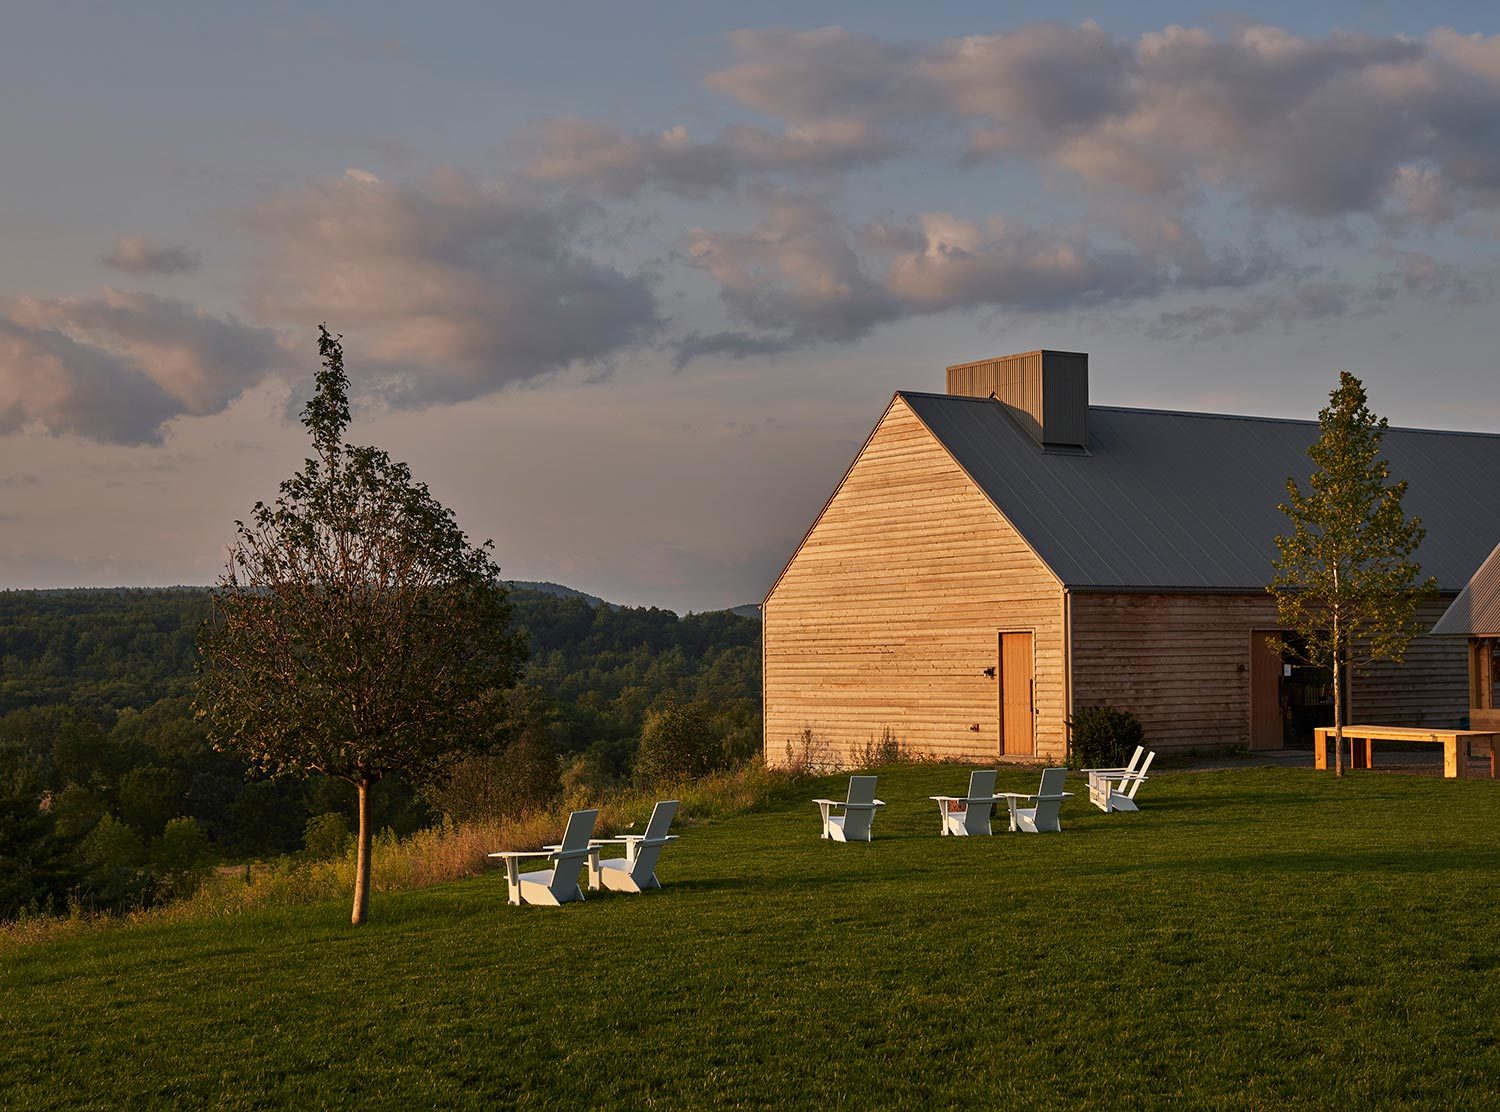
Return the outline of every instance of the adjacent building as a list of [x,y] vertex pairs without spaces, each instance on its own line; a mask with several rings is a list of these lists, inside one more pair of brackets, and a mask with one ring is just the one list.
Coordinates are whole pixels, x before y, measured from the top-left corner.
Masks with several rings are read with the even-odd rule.
[[[1288,476],[1305,481],[1317,422],[1089,406],[1087,354],[1038,351],[949,367],[946,394],[898,391],[763,603],[765,750],[768,762],[782,763],[810,738],[836,755],[850,755],[889,732],[915,752],[971,760],[1063,756],[1067,719],[1076,708],[1106,704],[1135,712],[1156,748],[1282,747],[1332,715],[1328,679],[1272,648],[1281,635],[1268,584]],[[1410,481],[1405,505],[1429,530],[1417,557],[1444,592],[1425,619],[1436,621],[1500,534],[1500,435],[1392,428],[1383,443],[1394,477]],[[1413,645],[1403,666],[1380,665],[1351,685],[1353,720],[1458,726],[1469,710],[1470,653],[1455,640],[1424,636]]]
[[1468,638],[1469,716],[1471,729],[1500,731],[1500,546],[1497,546],[1433,628],[1433,636]]

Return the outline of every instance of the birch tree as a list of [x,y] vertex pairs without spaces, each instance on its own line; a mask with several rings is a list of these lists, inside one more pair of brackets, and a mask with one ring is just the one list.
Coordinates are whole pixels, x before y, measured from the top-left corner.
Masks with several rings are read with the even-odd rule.
[[400,463],[378,448],[345,444],[350,415],[341,341],[320,326],[321,370],[301,420],[311,435],[313,453],[271,504],[256,502],[248,524],[238,520],[225,571],[214,589],[212,615],[201,628],[197,707],[216,746],[242,754],[256,771],[275,776],[321,774],[350,782],[357,796],[357,855],[352,922],[361,925],[367,918],[371,876],[371,792],[393,773],[419,784],[434,779],[455,754],[488,746],[504,712],[498,691],[514,684],[525,655],[524,641],[509,630],[510,606],[488,543],[472,545],[447,509]]

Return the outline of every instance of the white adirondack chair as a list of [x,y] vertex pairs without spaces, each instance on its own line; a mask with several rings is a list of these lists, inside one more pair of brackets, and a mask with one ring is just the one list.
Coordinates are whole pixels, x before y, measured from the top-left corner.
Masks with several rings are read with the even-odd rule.
[[[556,906],[566,902],[585,900],[584,894],[578,882],[580,869],[588,862],[591,877],[596,873],[599,850],[590,843],[598,813],[597,809],[571,812],[561,845],[538,851],[505,851],[488,854],[492,858],[502,859],[506,865],[510,905],[525,903]],[[524,873],[519,873],[519,862],[525,858],[549,858],[553,868]]]
[[1123,773],[1103,772],[1090,775],[1089,796],[1091,802],[1105,812],[1120,811],[1139,811],[1134,799],[1140,785],[1148,779],[1146,774],[1155,756],[1154,752],[1148,754],[1138,770]]
[[643,834],[622,835],[614,838],[596,840],[590,844],[599,847],[614,844],[623,844],[626,857],[600,860],[598,864],[596,885],[614,891],[641,893],[647,889],[663,887],[654,872],[663,847],[678,837],[667,833],[679,804],[677,800],[657,802]]
[[[1048,768],[1043,771],[1039,792],[1034,794],[1012,793],[1002,793],[1008,804],[1011,831],[1033,833],[1060,832],[1059,812],[1063,800],[1072,797],[1072,793],[1063,791],[1068,770],[1064,768]],[[1021,800],[1031,800],[1035,804],[1030,807],[1019,806]]]
[[1140,763],[1146,751],[1144,746],[1137,746],[1127,766],[1122,768],[1087,768],[1078,770],[1092,780],[1097,775],[1110,774],[1114,775],[1133,774],[1137,771]]
[[939,803],[942,836],[991,835],[991,810],[995,802],[994,786],[997,774],[995,770],[972,771],[967,797],[934,796],[929,798]]
[[[885,806],[884,802],[875,798],[877,777],[873,775],[851,775],[846,802],[820,798],[813,801],[819,806],[822,819],[822,838],[844,842],[872,840],[872,825],[876,809]],[[831,813],[833,808],[843,808],[844,814],[836,815]]]

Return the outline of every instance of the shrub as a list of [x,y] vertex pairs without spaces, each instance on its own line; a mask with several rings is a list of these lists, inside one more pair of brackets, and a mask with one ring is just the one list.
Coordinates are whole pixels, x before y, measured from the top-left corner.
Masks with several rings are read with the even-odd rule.
[[533,721],[526,724],[517,737],[500,753],[469,756],[459,760],[450,767],[443,781],[427,788],[426,795],[442,814],[457,822],[485,822],[506,817],[515,817],[545,807],[562,792],[562,768],[549,732],[543,722]]
[[1101,706],[1080,709],[1067,723],[1069,728],[1069,763],[1074,767],[1114,768],[1123,766],[1137,746],[1144,743],[1144,729],[1133,714],[1110,707]]
[[328,812],[309,818],[304,830],[304,856],[311,861],[341,860],[347,853],[352,840],[347,818],[339,813]]
[[713,770],[718,763],[722,750],[703,705],[669,699],[646,716],[634,772],[635,783],[644,787],[699,777]]
[[910,759],[912,755],[910,749],[895,733],[889,725],[883,727],[880,738],[873,737],[853,751],[854,764],[862,768],[871,768]]
[[801,734],[794,738],[789,738],[785,744],[786,768],[794,773],[816,775],[834,771],[841,766],[835,757],[827,740],[816,734],[810,726],[805,726]]
[[84,895],[94,906],[115,909],[144,904],[150,878],[141,868],[145,858],[144,845],[139,835],[112,814],[106,813],[79,846],[78,855],[84,870]]
[[151,845],[150,859],[157,873],[157,897],[163,900],[179,898],[192,894],[199,886],[209,870],[214,855],[205,833],[199,824],[191,817],[179,817],[168,821],[161,836]]

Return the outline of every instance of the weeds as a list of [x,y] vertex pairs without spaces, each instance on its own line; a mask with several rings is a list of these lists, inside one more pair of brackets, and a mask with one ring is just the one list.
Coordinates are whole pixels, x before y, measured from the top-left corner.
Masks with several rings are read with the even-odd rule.
[[[598,806],[597,837],[642,829],[657,799],[679,798],[678,824],[709,823],[763,807],[777,792],[798,782],[800,771],[769,770],[757,759],[736,770],[716,773],[649,791],[625,788],[600,792],[577,789],[559,804],[512,819],[444,823],[400,839],[387,829],[373,843],[372,882],[375,893],[416,889],[478,875],[494,868],[486,854],[499,849],[532,849],[560,841],[570,810]],[[209,875],[193,894],[170,904],[113,915],[92,912],[73,904],[67,917],[31,915],[0,925],[0,951],[123,923],[200,921],[232,917],[254,909],[294,906],[348,899],[353,891],[355,862],[352,848],[342,857],[321,862],[294,855],[260,863],[222,867]]]

